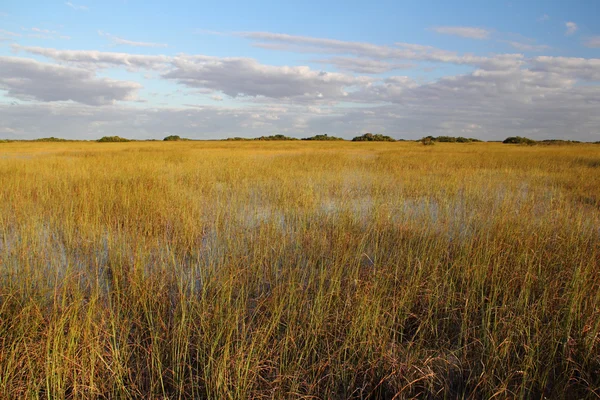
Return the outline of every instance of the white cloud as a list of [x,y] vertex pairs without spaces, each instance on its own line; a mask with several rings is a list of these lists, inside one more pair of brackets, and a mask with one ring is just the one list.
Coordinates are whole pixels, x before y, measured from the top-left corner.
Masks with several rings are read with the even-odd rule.
[[588,38],[584,41],[584,45],[587,47],[594,48],[600,48],[600,36],[594,36]]
[[168,63],[172,62],[173,57],[161,55],[136,55],[127,53],[111,52],[103,52],[92,50],[59,50],[51,48],[22,46],[13,44],[12,49],[16,52],[26,52],[50,58],[60,62],[67,62],[75,64],[82,67],[91,68],[105,68],[113,66],[122,66],[132,69],[138,68],[157,69],[164,68]]
[[348,57],[332,57],[330,58],[314,60],[312,61],[320,64],[333,65],[338,69],[344,71],[365,74],[378,74],[399,69],[405,69],[414,68],[413,64],[404,63],[400,64],[362,58]]
[[305,66],[272,66],[262,64],[253,59],[245,58],[223,58],[197,55],[161,56],[135,55],[124,53],[89,51],[69,51],[38,47],[29,47],[13,45],[13,49],[18,52],[22,51],[51,58],[58,61],[67,62],[89,69],[113,66],[122,66],[133,69],[140,68],[162,71],[162,78],[174,81],[182,85],[196,89],[207,89],[220,91],[232,97],[246,96],[250,97],[263,96],[271,98],[295,98],[299,101],[313,101],[334,100],[344,98],[348,87],[364,85],[371,82],[372,78],[313,70]]
[[166,44],[158,43],[144,42],[140,42],[128,40],[117,37],[113,37],[112,40],[115,44],[119,44],[138,47],[168,47],[168,45]]
[[566,22],[565,24],[566,30],[565,35],[569,36],[574,34],[578,29],[578,25],[576,23],[572,22]]
[[434,27],[433,30],[441,34],[451,35],[458,36],[466,38],[482,40],[483,39],[487,39],[490,35],[490,31],[486,29],[475,27],[446,26],[440,26],[438,27]]
[[529,63],[532,70],[556,74],[580,80],[589,81],[600,81],[600,59],[591,59],[568,57],[558,57],[540,56],[531,59]]
[[243,32],[235,34],[251,40],[256,41],[255,46],[280,51],[297,51],[311,53],[350,55],[378,60],[411,60],[450,63],[461,65],[496,68],[499,63],[503,66],[510,62],[516,67],[521,64],[522,55],[505,55],[489,57],[472,55],[461,55],[457,53],[428,46],[405,43],[397,43],[393,46],[375,44],[360,42],[353,42],[337,40],[266,32]]
[[90,9],[86,6],[74,4],[70,2],[65,2],[65,5],[75,10],[83,11],[87,11]]
[[232,97],[245,96],[263,96],[273,98],[280,98],[335,99],[342,98],[346,95],[345,89],[350,86],[365,84],[372,80],[366,77],[354,77],[349,75],[313,70],[305,66],[273,66],[261,64],[254,59],[244,58],[223,58],[204,56],[180,56],[173,60],[173,67],[169,72],[162,74],[163,78],[175,81],[188,87],[218,90]]
[[101,36],[107,37],[111,40],[114,45],[124,45],[138,47],[168,47],[168,45],[166,44],[159,43],[145,42],[133,41],[121,38],[99,30],[98,33]]
[[212,99],[216,101],[223,101],[223,97],[218,95],[212,95],[211,98]]
[[[368,131],[376,130],[397,138],[417,139],[426,135],[461,135],[496,140],[515,135],[528,136],[535,139],[564,138],[595,141],[600,139],[597,129],[600,123],[600,117],[595,111],[600,103],[600,91],[596,88],[586,87],[555,89],[533,100],[524,98],[518,102],[510,101],[493,93],[493,84],[504,81],[506,87],[514,77],[467,77],[450,82],[442,82],[408,90],[405,101],[399,104],[376,105],[368,108],[356,107],[332,108],[311,106],[271,104],[256,106],[238,107],[190,106],[180,107],[145,107],[115,106],[95,107],[73,103],[27,103],[13,106],[0,103],[0,120],[11,133],[1,135],[17,138],[33,138],[48,135],[83,139],[93,139],[116,132],[130,138],[159,138],[172,134],[201,139],[210,139],[238,136],[251,137],[275,133],[299,137],[309,136],[317,132],[349,138]],[[478,85],[491,89],[487,91],[477,90]],[[467,93],[466,99],[456,95],[455,87],[460,95]]]
[[530,43],[526,43],[515,41],[502,41],[508,44],[514,48],[521,51],[538,52],[539,52],[550,49],[550,46],[546,45],[539,45]]
[[0,89],[6,90],[9,97],[25,100],[36,100],[49,102],[70,100],[91,105],[102,105],[111,104],[118,100],[131,100],[135,98],[135,93],[142,86],[134,82],[120,81],[104,78],[96,78],[92,72],[83,69],[39,62],[31,59],[0,56]]
[[412,52],[403,51],[397,48],[361,42],[352,42],[333,39],[319,38],[267,32],[241,32],[236,35],[256,41],[270,43],[276,43],[281,45],[280,50],[302,51],[306,52],[323,53],[365,55],[377,58],[409,58]]
[[435,47],[403,43],[397,43],[393,46],[372,44],[372,43],[344,41],[340,40],[266,32],[241,32],[236,35],[255,41],[255,46],[284,51],[297,51],[311,53],[317,53],[351,55],[376,59],[380,60],[389,59],[421,60],[432,61],[451,59],[460,59],[457,53],[434,48]]

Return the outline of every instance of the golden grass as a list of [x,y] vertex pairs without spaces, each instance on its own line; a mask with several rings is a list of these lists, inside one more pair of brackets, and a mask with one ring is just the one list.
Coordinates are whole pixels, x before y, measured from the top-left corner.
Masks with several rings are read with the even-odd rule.
[[600,145],[525,147],[486,143],[468,144],[264,142],[134,142],[130,143],[0,143],[0,398],[196,398],[219,399],[276,398],[596,398],[600,394]]

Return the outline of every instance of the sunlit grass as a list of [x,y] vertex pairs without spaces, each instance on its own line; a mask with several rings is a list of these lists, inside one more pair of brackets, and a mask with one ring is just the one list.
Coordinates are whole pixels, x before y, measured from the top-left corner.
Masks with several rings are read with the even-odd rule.
[[600,145],[537,147],[482,143],[460,144],[309,142],[173,142],[91,143],[0,143],[0,398],[394,398],[428,397],[439,398],[594,398],[600,394]]

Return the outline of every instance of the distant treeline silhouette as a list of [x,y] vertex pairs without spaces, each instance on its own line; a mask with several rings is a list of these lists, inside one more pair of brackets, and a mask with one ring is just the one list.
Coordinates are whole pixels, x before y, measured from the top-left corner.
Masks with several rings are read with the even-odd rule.
[[[236,137],[232,137],[220,140],[231,141],[296,141],[300,140],[305,141],[345,141],[346,139],[326,134],[318,134],[313,136],[300,139],[279,134],[267,136],[262,136],[254,138]],[[540,140],[534,140],[526,137],[516,136],[511,136],[501,142],[505,144],[536,145],[567,145],[583,143],[592,144],[600,144],[600,141],[590,142],[583,142],[575,140],[552,139]],[[439,136],[437,137],[429,135],[415,141],[427,145],[431,145],[437,143],[468,143],[483,142],[482,140],[473,138],[446,136]],[[351,139],[352,142],[377,141],[388,142],[407,141],[404,139],[397,139],[381,134],[366,133]],[[68,142],[87,141],[89,140],[68,139],[52,137],[25,140],[19,139],[0,139],[0,143],[21,142]],[[157,141],[157,139],[143,139],[139,140],[126,138],[118,136],[105,136],[94,141],[101,143],[141,141]],[[193,139],[183,138],[177,135],[168,135],[162,141],[191,141],[199,139]]]
[[435,142],[458,143],[466,143],[477,142],[481,142],[483,141],[475,138],[467,138],[459,136],[460,137],[444,136],[440,136],[436,137],[432,136],[426,136],[419,141],[424,142]]

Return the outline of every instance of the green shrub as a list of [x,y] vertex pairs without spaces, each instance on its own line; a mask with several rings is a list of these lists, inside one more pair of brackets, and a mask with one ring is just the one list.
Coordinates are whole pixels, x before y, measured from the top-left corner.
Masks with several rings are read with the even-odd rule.
[[310,137],[301,139],[304,140],[324,141],[342,141],[345,139],[333,136],[329,136],[326,134],[320,134],[322,135],[317,135]]
[[51,137],[47,137],[49,138],[41,138],[33,140],[33,141],[38,142],[66,142],[70,141],[66,139]]
[[433,141],[431,137],[425,137],[420,140],[420,142],[424,145],[433,145],[435,144],[434,139]]
[[447,142],[452,143],[457,141],[458,140],[454,137],[446,136],[440,136],[438,137],[433,137],[432,139],[433,141],[442,142]]
[[97,140],[97,142],[130,142],[130,140],[128,139],[117,136],[105,136],[100,139]]
[[536,143],[543,145],[566,145],[577,144],[581,143],[581,141],[571,140],[551,139],[547,140],[543,140]]
[[473,138],[458,137],[446,136],[432,137],[434,136],[427,136],[428,139],[429,137],[432,141],[436,142],[457,143],[466,143],[477,142],[481,142],[481,140]]
[[171,135],[164,138],[163,141],[188,141],[191,139],[183,138],[179,137],[181,136],[175,135]]
[[503,142],[505,144],[522,144],[533,145],[537,143],[533,140],[525,137],[516,136],[514,137],[510,137],[506,138]]
[[388,136],[387,136],[380,134],[365,133],[364,135],[358,136],[353,138],[352,141],[356,142],[361,141],[380,141],[395,142],[396,140]]
[[253,140],[270,141],[281,141],[298,140],[297,138],[289,137],[279,134],[275,135],[269,136],[262,136],[258,138],[257,138]]

